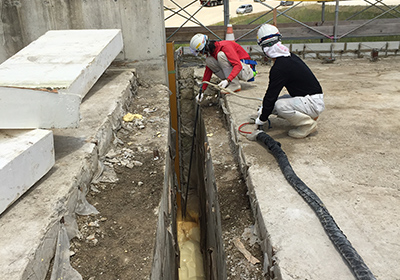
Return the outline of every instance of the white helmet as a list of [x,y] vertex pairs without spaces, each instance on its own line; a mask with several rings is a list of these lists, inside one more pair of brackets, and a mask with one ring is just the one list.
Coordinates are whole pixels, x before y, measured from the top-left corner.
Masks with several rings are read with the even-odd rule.
[[199,52],[203,51],[205,47],[208,40],[208,37],[205,35],[200,33],[193,36],[190,42],[190,47],[193,51],[198,52]]
[[259,29],[257,33],[257,42],[262,48],[266,47],[270,47],[280,41],[282,36],[277,28],[273,25],[267,24],[263,24]]

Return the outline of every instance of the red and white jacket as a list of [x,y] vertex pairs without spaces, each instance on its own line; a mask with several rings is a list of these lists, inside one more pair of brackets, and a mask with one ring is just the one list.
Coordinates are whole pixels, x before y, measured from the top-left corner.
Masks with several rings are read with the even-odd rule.
[[[219,41],[215,42],[215,51],[210,55],[216,59],[219,52],[224,52],[227,58],[231,64],[233,68],[230,74],[227,78],[231,81],[239,74],[242,69],[241,59],[251,59],[248,53],[237,43],[233,41],[225,40],[223,41]],[[213,73],[211,69],[207,65],[203,77],[203,81],[209,82]],[[208,85],[208,84],[204,83],[202,87],[204,92]]]

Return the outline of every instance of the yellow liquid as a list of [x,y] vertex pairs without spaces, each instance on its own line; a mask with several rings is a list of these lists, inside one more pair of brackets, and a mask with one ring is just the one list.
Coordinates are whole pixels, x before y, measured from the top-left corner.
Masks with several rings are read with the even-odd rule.
[[196,218],[188,220],[177,220],[177,231],[178,243],[180,251],[180,257],[179,280],[204,280],[205,278],[203,263],[203,258],[200,247],[200,227],[198,222]]

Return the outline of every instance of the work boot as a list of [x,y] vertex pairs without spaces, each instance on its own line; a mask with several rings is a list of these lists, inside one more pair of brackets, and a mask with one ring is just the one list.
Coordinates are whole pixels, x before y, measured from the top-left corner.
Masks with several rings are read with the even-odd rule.
[[298,139],[307,137],[310,134],[316,131],[317,127],[317,121],[316,121],[309,116],[305,114],[298,111],[297,112],[296,110],[294,115],[286,118],[292,125],[296,126],[296,128],[290,130],[288,133],[289,136],[294,138],[298,138]]

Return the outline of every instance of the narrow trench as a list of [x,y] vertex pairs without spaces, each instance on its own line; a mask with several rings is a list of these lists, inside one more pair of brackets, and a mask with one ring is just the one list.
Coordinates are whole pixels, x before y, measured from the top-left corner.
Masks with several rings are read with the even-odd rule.
[[177,94],[178,104],[178,122],[180,126],[179,140],[180,180],[181,184],[176,196],[177,212],[176,220],[177,224],[178,262],[178,279],[182,280],[197,279],[226,279],[226,270],[221,229],[221,218],[214,172],[207,134],[199,105],[193,104],[193,100],[184,97],[187,96],[183,90]]
[[[194,75],[190,67],[179,70],[180,75],[178,83],[181,87],[177,96],[180,128],[179,141],[179,146],[181,189],[176,192],[176,226],[178,280],[197,279],[267,279],[262,272],[262,253],[258,243],[249,249],[260,261],[256,264],[250,264],[239,250],[237,243],[244,244],[240,241],[246,233],[249,238],[256,239],[254,231],[255,224],[250,205],[246,185],[237,166],[234,149],[228,139],[229,135],[225,125],[224,115],[219,107],[218,99],[221,97],[216,94],[207,106],[200,107],[192,101],[197,89]],[[215,139],[218,148],[213,154],[219,153],[219,159],[215,167],[211,156],[210,144]],[[203,118],[202,112],[209,116],[208,120]],[[193,88],[186,86],[193,83]],[[198,109],[198,119],[195,115]],[[186,205],[186,212],[182,212]]]

